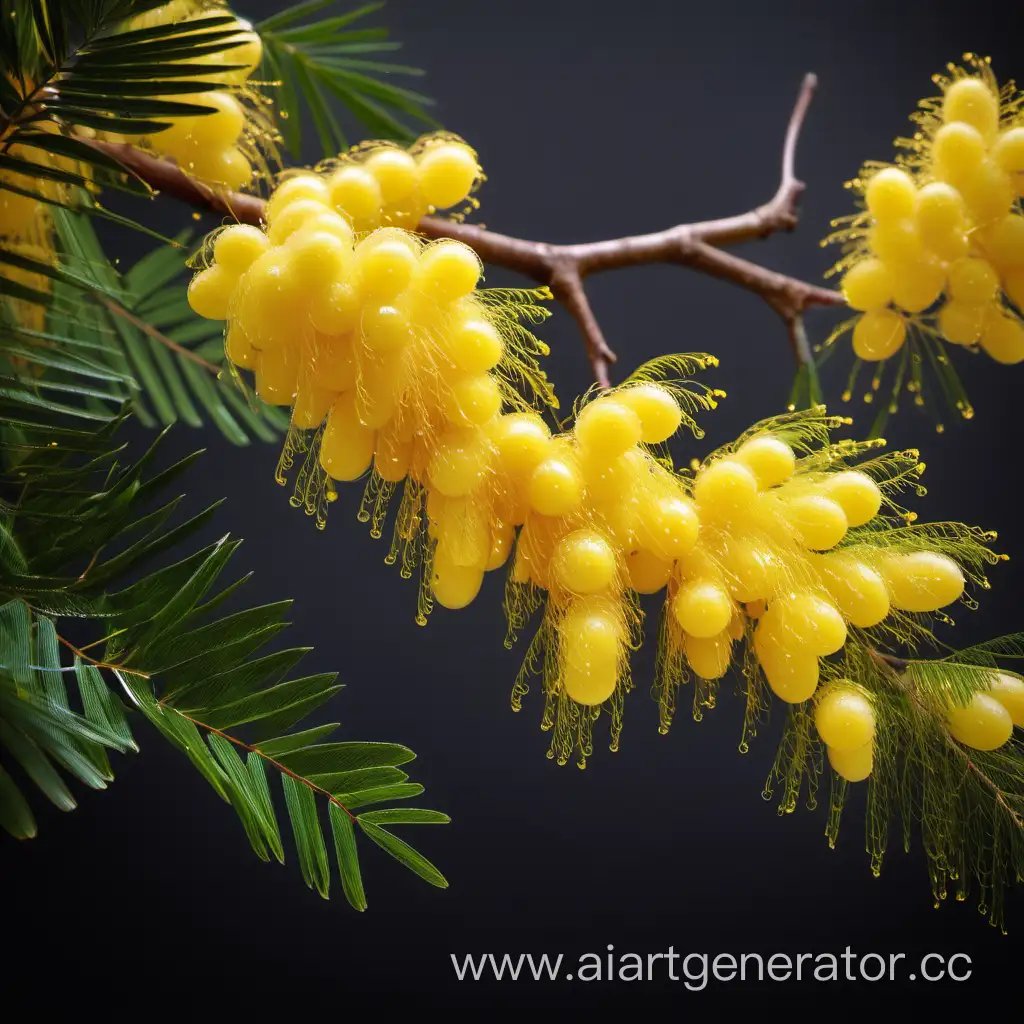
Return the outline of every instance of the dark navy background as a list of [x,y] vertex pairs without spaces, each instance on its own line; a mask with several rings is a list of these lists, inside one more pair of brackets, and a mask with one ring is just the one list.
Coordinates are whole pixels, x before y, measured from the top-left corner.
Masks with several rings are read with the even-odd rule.
[[[862,794],[848,808],[837,850],[827,848],[823,809],[782,817],[761,796],[778,728],[767,729],[747,756],[738,754],[741,703],[728,698],[699,725],[683,712],[667,738],[657,735],[656,705],[646,697],[654,644],[638,657],[620,753],[599,744],[585,772],[547,761],[536,693],[517,716],[507,699],[523,650],[504,650],[500,574],[495,574],[470,610],[436,614],[425,630],[413,624],[414,586],[382,563],[386,548],[355,521],[359,487],[343,491],[322,534],[273,482],[275,448],[234,449],[214,435],[180,427],[168,442],[174,453],[209,446],[188,484],[193,508],[227,495],[214,532],[244,535],[236,569],[253,569],[249,603],[296,597],[290,642],[315,645],[308,671],[338,669],[348,686],[334,705],[347,737],[401,740],[421,755],[411,768],[428,792],[418,803],[451,812],[453,825],[415,830],[412,840],[449,875],[450,890],[431,889],[372,847],[362,854],[370,910],[357,916],[339,895],[326,904],[303,887],[296,864],[268,867],[252,856],[240,826],[185,760],[140,723],[141,756],[118,760],[119,778],[106,794],[85,793],[74,815],[42,812],[41,837],[27,845],[0,841],[5,883],[4,929],[18,945],[3,967],[4,989],[42,1003],[56,995],[99,1004],[104,1012],[204,1014],[215,1007],[260,1011],[288,997],[297,1009],[342,1014],[399,1003],[448,1009],[468,1004],[588,1010],[622,994],[641,1013],[657,1006],[705,1016],[725,1005],[800,1006],[843,1018],[844,1007],[887,1006],[899,993],[923,1008],[965,993],[983,1002],[1016,991],[1024,901],[1014,894],[1008,939],[990,929],[971,903],[933,909],[923,852],[893,847],[880,878],[872,877],[864,851]],[[1024,78],[1018,16],[987,2],[672,2],[621,3],[560,0],[395,0],[376,18],[407,44],[399,59],[429,70],[422,88],[439,99],[438,117],[477,146],[488,174],[480,219],[497,230],[555,242],[611,237],[749,209],[776,188],[782,135],[802,74],[814,69],[822,80],[801,143],[797,169],[808,184],[799,231],[743,248],[742,254],[803,278],[818,279],[831,260],[816,244],[850,202],[841,185],[867,157],[886,159],[916,100],[931,92],[930,76],[967,49],[992,54],[999,75]],[[704,417],[708,438],[679,447],[680,458],[703,452],[785,405],[793,368],[783,327],[757,297],[679,267],[642,267],[592,279],[588,292],[624,372],[664,351],[710,350],[723,361],[710,379],[729,393],[719,410]],[[887,431],[892,444],[922,448],[930,494],[916,506],[924,518],[967,520],[995,529],[1014,561],[993,570],[994,590],[957,623],[964,643],[1023,627],[1018,475],[1023,428],[1018,399],[1024,370],[966,356],[960,362],[978,417],[937,435],[928,417],[909,409]],[[676,984],[456,983],[448,953],[603,952],[611,942],[618,952],[858,952],[967,952],[975,977],[962,985],[712,983],[700,994]],[[558,309],[543,331],[553,350],[547,366],[565,403],[590,383],[580,340],[568,316]],[[161,206],[162,228],[175,231],[189,212],[169,201]],[[824,338],[835,315],[818,312],[808,318],[813,338]],[[238,0],[240,12],[256,19],[281,4]],[[827,380],[836,409],[846,369],[836,365]],[[866,431],[870,410],[858,399],[847,408]],[[124,236],[112,242],[128,257],[141,243]],[[512,276],[492,271],[488,283],[514,283]]]

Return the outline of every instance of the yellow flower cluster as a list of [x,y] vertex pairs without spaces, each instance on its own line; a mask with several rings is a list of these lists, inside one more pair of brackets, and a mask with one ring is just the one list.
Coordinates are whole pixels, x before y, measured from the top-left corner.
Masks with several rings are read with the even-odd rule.
[[[410,157],[420,202],[463,203],[481,175],[473,152],[460,140],[445,136],[423,140],[410,154],[374,146],[359,150],[357,159],[284,179],[267,204],[265,229],[235,224],[212,235],[188,294],[196,312],[226,322],[226,353],[234,366],[254,371],[257,391],[266,402],[293,408],[283,464],[305,451],[301,500],[314,512],[309,494],[334,495],[334,483],[365,476],[377,534],[388,498],[402,486],[391,555],[408,577],[418,565],[423,573],[419,622],[434,603],[456,610],[475,600],[486,572],[510,562],[505,602],[513,634],[541,607],[545,610],[526,667],[543,664],[548,723],[583,750],[590,723],[603,705],[618,717],[629,683],[629,649],[639,641],[640,596],[665,592],[660,656],[675,685],[688,675],[709,686],[725,674],[741,641],[745,672],[752,667],[782,701],[797,703],[838,691],[829,657],[842,649],[851,630],[915,636],[915,619],[957,601],[981,562],[992,558],[980,533],[914,529],[891,495],[921,470],[915,451],[853,463],[876,442],[828,444],[828,430],[842,423],[818,409],[763,423],[689,473],[675,471],[663,445],[684,425],[697,432],[693,411],[713,408],[721,393],[665,376],[716,365],[712,356],[669,357],[581,403],[570,427],[554,433],[512,384],[524,382],[544,396],[543,376],[525,361],[511,294],[480,290],[480,263],[470,248],[449,238],[429,243],[401,226],[371,227],[396,215],[383,184],[399,165],[392,153]],[[850,779],[870,772],[870,748],[841,737],[830,745],[836,769]],[[380,199],[353,212],[354,183],[373,181]]]
[[[224,88],[188,95],[184,100],[210,111],[199,115],[173,118],[165,130],[146,138],[147,144],[159,154],[173,158],[188,173],[207,182],[233,190],[242,189],[250,183],[253,173],[253,143],[245,138],[252,129],[250,112],[240,100],[240,92],[262,60],[262,42],[248,22],[236,18],[237,33],[222,40],[224,50],[188,58],[189,63],[217,65],[240,65],[234,70],[208,73],[203,80],[220,84]],[[126,23],[127,30],[179,24],[191,31],[210,18],[222,18],[230,13],[226,8],[203,5],[195,0],[176,0],[139,16]],[[218,33],[230,30],[234,26],[217,24],[210,29]]]
[[867,164],[852,186],[863,198],[866,209],[827,241],[845,241],[851,250],[834,268],[844,272],[841,288],[849,307],[862,313],[853,324],[853,352],[864,361],[886,360],[902,349],[911,327],[961,346],[978,346],[1001,364],[1024,361],[1024,219],[1019,198],[1024,194],[1024,100],[1011,83],[1001,92],[986,61],[973,58],[968,70],[951,66],[949,76],[935,78],[943,96],[923,102],[914,118],[919,129],[912,139],[896,140],[907,151],[894,165]]

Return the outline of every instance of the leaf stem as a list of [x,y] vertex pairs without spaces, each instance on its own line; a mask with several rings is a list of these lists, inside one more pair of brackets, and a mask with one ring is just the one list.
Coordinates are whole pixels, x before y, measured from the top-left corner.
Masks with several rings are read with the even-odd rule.
[[202,367],[215,376],[219,375],[220,368],[187,348],[177,343],[106,295],[96,292],[95,297],[110,313],[123,319],[130,323],[149,337],[164,345],[178,354]]
[[284,765],[269,755],[265,754],[258,746],[248,744],[241,740],[215,727],[209,725],[161,701],[157,702],[162,709],[173,712],[193,724],[219,736],[248,752],[256,754],[279,771],[327,798],[329,802],[339,807],[351,820],[355,821],[356,817],[340,800],[323,788],[313,783],[307,778],[289,769]]

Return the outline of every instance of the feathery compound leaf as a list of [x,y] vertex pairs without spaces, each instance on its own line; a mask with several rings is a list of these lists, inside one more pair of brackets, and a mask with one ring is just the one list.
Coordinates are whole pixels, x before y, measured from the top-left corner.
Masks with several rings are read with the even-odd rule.
[[287,147],[296,154],[301,146],[301,101],[307,105],[325,155],[332,156],[348,147],[348,141],[331,108],[328,97],[337,99],[367,133],[374,137],[411,141],[415,133],[393,115],[392,110],[434,127],[438,124],[423,110],[433,102],[429,97],[403,89],[374,75],[421,75],[421,70],[400,65],[360,60],[357,55],[392,51],[399,45],[388,41],[386,29],[351,29],[351,24],[377,11],[383,5],[373,2],[339,15],[297,25],[329,5],[316,0],[281,11],[255,26],[262,39],[268,76],[281,82],[282,129]]

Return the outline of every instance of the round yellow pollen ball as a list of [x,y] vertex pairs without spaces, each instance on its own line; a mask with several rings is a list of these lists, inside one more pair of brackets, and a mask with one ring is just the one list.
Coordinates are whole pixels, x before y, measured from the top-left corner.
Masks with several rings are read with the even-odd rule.
[[854,264],[843,276],[840,287],[845,301],[853,310],[864,311],[884,308],[892,301],[895,283],[895,276],[889,267],[881,260],[875,257],[868,257]]
[[558,626],[563,645],[563,684],[567,695],[578,703],[589,706],[601,704],[613,694],[617,685],[623,644],[623,627],[611,609],[599,604],[584,603],[577,608],[575,602]]
[[470,493],[483,478],[487,468],[487,447],[485,438],[478,429],[455,429],[441,438],[430,461],[428,471],[431,482],[440,493],[447,497],[460,497]]
[[849,527],[855,527],[863,525],[870,521],[880,510],[882,497],[877,483],[864,472],[857,470],[848,470],[828,475],[824,482],[824,489],[828,497],[838,503],[843,510]]
[[661,558],[646,549],[641,548],[629,553],[626,560],[627,574],[631,588],[641,594],[653,594],[664,588],[667,584],[672,572],[672,562]]
[[462,609],[470,604],[478,594],[483,580],[484,571],[481,567],[458,565],[440,549],[435,552],[432,564],[431,583],[431,591],[436,601],[443,607],[454,610]]
[[804,649],[817,656],[824,656],[838,652],[846,641],[847,633],[845,622],[836,607],[823,598],[809,592],[796,592],[788,595],[770,604],[758,627],[776,638],[781,645],[793,649]]
[[362,306],[360,298],[349,282],[335,282],[329,287],[310,296],[309,311],[310,320],[314,328],[326,335],[342,335],[351,331],[358,325]]
[[774,593],[779,579],[779,565],[769,550],[742,536],[732,536],[721,553],[721,560],[728,577],[729,590],[735,599],[745,603],[770,598]]
[[239,278],[223,266],[214,264],[196,275],[189,284],[187,294],[189,305],[198,315],[208,319],[221,320],[227,319],[229,305]]
[[834,771],[848,782],[861,782],[869,777],[873,768],[873,743],[868,743],[861,747],[853,750],[838,750],[831,747],[827,748],[829,762]]
[[712,680],[720,678],[727,672],[730,663],[733,643],[728,635],[724,633],[714,637],[705,638],[686,635],[682,646],[689,665],[696,675],[704,679]]
[[958,185],[981,164],[985,157],[986,149],[984,139],[976,128],[963,122],[952,122],[945,125],[936,132],[932,145],[932,155],[936,177],[953,185]]
[[319,176],[309,173],[292,176],[283,180],[275,189],[267,202],[264,217],[268,224],[272,224],[278,215],[288,206],[300,200],[312,200],[324,208],[330,205],[330,196],[327,184]]
[[484,374],[459,379],[452,383],[450,392],[445,403],[445,413],[451,421],[464,425],[482,425],[489,422],[500,412],[502,397],[497,381],[491,374]]
[[944,303],[938,313],[937,326],[943,338],[953,344],[966,345],[976,344],[979,340],[985,323],[987,310],[985,306],[972,304],[951,299]]
[[980,338],[981,348],[994,360],[1005,365],[1017,364],[1024,360],[1024,324],[1019,317],[1002,313],[994,309],[986,315]]
[[498,466],[515,479],[520,479],[532,473],[551,452],[550,431],[539,414],[531,412],[504,414],[496,420],[490,429],[491,440],[496,449]]
[[678,430],[682,418],[682,414],[677,402],[669,390],[657,384],[640,384],[631,387],[619,389],[615,393],[615,400],[630,409],[639,417],[641,425],[641,440],[648,444],[658,444],[668,439]]
[[756,497],[758,489],[757,479],[751,470],[733,458],[722,458],[708,465],[699,472],[694,483],[694,497],[702,514],[729,515],[746,509]]
[[814,714],[815,724],[820,737],[830,748],[843,752],[856,750],[873,741],[876,727],[874,710],[871,702],[859,688],[838,683],[817,701]]
[[987,693],[975,693],[965,707],[953,707],[946,712],[947,726],[951,735],[959,742],[974,749],[986,751],[994,750],[1006,743],[1012,735],[1014,723],[1008,709],[993,696]]
[[947,277],[946,269],[940,260],[927,258],[900,267],[896,277],[893,292],[893,302],[907,313],[919,313],[931,307],[941,296],[945,288]]
[[615,553],[608,541],[597,532],[589,530],[578,530],[569,534],[560,541],[556,547],[553,559],[554,572],[557,579],[566,589],[578,594],[594,594],[606,589],[614,579],[616,568]]
[[1024,216],[1014,213],[1006,215],[984,230],[982,237],[984,249],[991,261],[1001,273],[1005,271],[1024,268]]
[[858,318],[853,331],[853,349],[858,358],[870,362],[888,359],[902,347],[906,338],[906,324],[904,318],[896,311],[889,309],[878,309],[864,313]]
[[467,198],[481,170],[475,155],[471,149],[463,143],[445,142],[428,147],[418,158],[418,178],[421,197],[431,206],[442,209],[454,206]]
[[917,189],[910,175],[898,168],[890,167],[877,172],[868,182],[865,192],[865,199],[868,210],[877,221],[898,221],[912,216],[915,210],[917,198]]
[[374,431],[362,425],[356,414],[354,392],[348,392],[340,396],[331,408],[321,442],[319,459],[322,467],[333,479],[347,481],[355,480],[368,470],[373,460],[375,435]]
[[227,91],[211,91],[190,96],[187,101],[199,107],[213,108],[213,112],[178,118],[170,122],[169,127],[153,136],[156,146],[177,156],[194,149],[207,148],[219,150],[234,143],[244,129],[245,115],[239,103]]
[[278,208],[269,224],[267,235],[271,245],[280,246],[308,223],[328,210],[314,198],[297,198],[287,204]]
[[723,632],[728,626],[733,615],[733,603],[727,591],[715,581],[696,579],[682,584],[673,601],[672,610],[677,622],[690,635],[701,638],[713,637]]
[[227,228],[218,235],[214,244],[214,257],[217,264],[234,274],[241,275],[256,259],[270,248],[270,243],[266,235],[258,228],[252,225],[236,224]]
[[951,84],[947,89],[943,99],[942,113],[944,123],[963,122],[972,126],[987,140],[993,139],[998,131],[999,121],[999,101],[997,96],[983,80],[977,77],[965,77]]
[[792,448],[779,438],[767,434],[747,440],[736,452],[734,458],[748,468],[754,474],[761,489],[767,489],[782,483],[790,477],[795,470],[796,461]]
[[623,454],[641,440],[641,422],[637,414],[627,406],[610,398],[599,398],[582,408],[574,428],[574,433],[582,449],[588,453],[611,460]]
[[683,495],[662,495],[654,499],[642,512],[638,531],[644,544],[652,553],[665,560],[670,561],[688,554],[696,544],[700,527],[699,516],[692,502]]
[[234,191],[244,189],[251,180],[253,168],[245,154],[235,145],[217,149],[202,147],[190,150],[188,156],[179,161],[180,165],[192,175]]
[[755,635],[755,651],[770,687],[779,698],[788,703],[800,703],[811,698],[816,691],[819,679],[819,662],[814,654],[802,649],[787,647],[774,638],[770,631],[766,631],[759,622]]
[[352,164],[341,168],[331,176],[327,183],[328,202],[337,210],[356,220],[365,221],[378,217],[383,203],[381,188],[373,174],[364,167]]
[[890,601],[885,582],[879,573],[855,557],[839,554],[826,556],[822,561],[822,580],[830,596],[844,618],[858,628],[869,628],[883,621],[889,613]]
[[1024,728],[1024,681],[1019,677],[1005,673],[998,673],[989,688],[988,694],[1005,707],[1011,717],[1012,722],[1015,726]]
[[825,551],[837,545],[845,536],[848,526],[848,521],[842,506],[835,500],[822,494],[804,494],[786,500],[784,509],[786,518],[806,547],[816,551]]
[[485,373],[498,364],[503,356],[504,344],[496,328],[483,319],[475,317],[454,324],[450,333],[445,336],[441,342],[446,354],[456,369],[467,374]]
[[552,456],[545,459],[536,467],[530,477],[528,489],[528,496],[531,507],[540,514],[550,516],[566,516],[577,510],[582,502],[583,490],[583,481],[577,468],[567,459],[557,456]]
[[962,570],[953,559],[940,553],[931,551],[920,551],[907,554],[891,555],[880,565],[880,570],[889,590],[892,605],[902,611],[923,613],[936,611],[958,600],[964,590],[965,582]]
[[1016,193],[1013,178],[993,160],[987,159],[982,162],[959,183],[959,188],[974,219],[979,226],[986,227],[1010,212]]
[[1004,170],[1010,173],[1017,174],[1024,172],[1024,126],[1017,126],[1009,129],[1001,134],[992,149],[991,156]]
[[397,202],[404,199],[415,191],[417,183],[417,169],[415,159],[404,150],[392,147],[382,147],[372,152],[363,165],[373,176],[379,185],[383,201],[388,204]]
[[288,244],[293,270],[302,279],[304,291],[323,291],[344,277],[345,271],[350,263],[350,249],[336,235],[325,231],[300,231],[290,238]]
[[999,275],[988,261],[977,257],[966,257],[951,264],[948,271],[950,296],[956,301],[972,305],[984,305],[994,300],[999,288]]
[[408,287],[416,270],[417,262],[416,255],[411,245],[403,239],[389,238],[375,242],[372,235],[359,244],[355,252],[357,262],[359,287],[365,295],[383,299],[393,299]]
[[476,287],[481,275],[481,263],[475,252],[463,243],[452,240],[444,240],[427,248],[420,257],[419,275],[425,289],[442,302],[451,302],[470,294]]
[[894,266],[919,260],[924,254],[924,244],[915,222],[910,218],[879,222],[869,230],[868,237],[869,248],[872,253],[887,264]]
[[403,310],[391,305],[364,306],[361,318],[361,338],[368,349],[380,355],[398,353],[410,343],[413,337],[408,318]]

